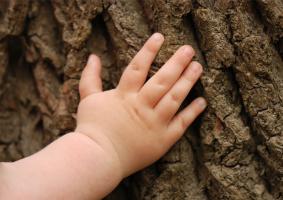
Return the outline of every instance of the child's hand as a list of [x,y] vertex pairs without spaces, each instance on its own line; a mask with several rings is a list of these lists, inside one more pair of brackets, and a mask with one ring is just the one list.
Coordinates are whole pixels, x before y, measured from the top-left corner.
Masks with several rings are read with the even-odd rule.
[[76,132],[84,134],[93,139],[107,153],[106,155],[115,160],[116,166],[113,166],[115,170],[119,169],[123,178],[138,170],[145,167],[158,159],[181,137],[185,130],[193,121],[206,107],[206,101],[202,98],[198,98],[182,111],[176,114],[183,100],[188,94],[190,90],[202,73],[202,68],[199,63],[191,60],[194,55],[194,50],[189,46],[181,46],[176,52],[152,78],[145,83],[146,78],[150,67],[164,40],[162,34],[156,33],[149,39],[133,59],[125,70],[116,89],[103,92],[100,76],[101,64],[99,58],[94,55],[90,56],[89,60],[82,74],[80,85],[80,90],[81,100],[78,110]]
[[12,163],[0,163],[0,199],[101,199],[114,189],[124,177],[152,163],[163,155],[182,135],[185,130],[190,124],[204,109],[206,105],[204,98],[198,98],[182,111],[176,114],[180,105],[201,74],[202,68],[198,62],[191,62],[194,52],[190,46],[182,46],[153,77],[144,84],[149,68],[164,40],[161,34],[154,34],[134,58],[124,72],[117,88],[106,92],[102,92],[102,83],[99,75],[101,68],[99,59],[95,56],[91,56],[82,74],[80,85],[81,100],[78,110],[76,132],[68,133],[56,140],[40,151],[35,154]]

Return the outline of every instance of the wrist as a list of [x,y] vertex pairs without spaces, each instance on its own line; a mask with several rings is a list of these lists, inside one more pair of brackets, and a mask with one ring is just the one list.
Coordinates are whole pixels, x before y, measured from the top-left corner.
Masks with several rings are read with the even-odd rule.
[[89,141],[91,145],[97,149],[101,152],[102,158],[106,162],[107,162],[110,169],[108,170],[111,170],[111,174],[113,174],[113,172],[122,180],[124,177],[123,168],[119,157],[118,154],[112,144],[105,135],[105,137],[99,137],[87,134],[88,133],[81,132],[76,129],[72,134],[76,134],[80,136],[78,137],[82,137]]
[[112,159],[115,167],[114,171],[121,175],[122,179],[128,176],[127,170],[121,157],[113,141],[108,137],[106,133],[98,129],[94,131],[88,131],[90,130],[94,130],[93,126],[91,128],[87,126],[79,126],[73,131],[84,136],[85,137],[87,137],[97,145],[104,151],[106,156]]

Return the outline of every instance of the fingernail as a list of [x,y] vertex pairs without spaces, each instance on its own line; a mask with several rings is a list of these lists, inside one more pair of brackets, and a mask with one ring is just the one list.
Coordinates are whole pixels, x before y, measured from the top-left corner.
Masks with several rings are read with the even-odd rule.
[[205,99],[204,98],[200,98],[198,101],[198,104],[204,109],[207,105],[207,103]]
[[92,54],[88,57],[87,64],[93,67],[94,65],[96,68],[98,61],[99,63],[99,58],[94,54]]
[[200,70],[201,66],[196,62],[195,62],[191,64],[193,65],[191,67],[192,71],[197,72]]
[[152,36],[153,39],[157,41],[163,41],[164,37],[163,36],[161,33],[154,33]]
[[95,54],[91,54],[89,57],[89,60],[93,60],[97,57],[96,56]]
[[91,64],[93,60],[93,55],[91,55],[93,54],[89,55],[87,62],[87,64]]
[[183,52],[187,55],[185,56],[192,56],[190,55],[194,53],[194,52],[193,48],[191,46],[187,45],[186,44],[183,48]]

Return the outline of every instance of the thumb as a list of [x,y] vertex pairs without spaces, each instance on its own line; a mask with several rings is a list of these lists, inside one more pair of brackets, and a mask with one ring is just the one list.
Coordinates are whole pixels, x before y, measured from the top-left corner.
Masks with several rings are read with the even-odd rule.
[[82,99],[93,93],[102,92],[102,81],[100,76],[101,68],[101,62],[98,56],[97,56],[93,54],[89,56],[87,63],[83,71],[82,72],[80,81],[79,86],[79,91],[81,99]]

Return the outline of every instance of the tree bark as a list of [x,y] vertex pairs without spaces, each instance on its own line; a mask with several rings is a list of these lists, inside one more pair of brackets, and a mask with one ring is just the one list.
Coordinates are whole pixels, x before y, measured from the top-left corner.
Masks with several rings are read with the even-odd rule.
[[186,132],[180,141],[162,158],[158,162],[126,179],[106,199],[169,200],[173,199],[182,200],[187,199],[200,200],[213,199],[242,200],[283,200],[283,7],[283,0],[168,0],[70,0],[66,1],[56,0],[2,0],[0,6],[0,161],[13,161],[32,154],[63,134],[74,129],[77,105],[79,101],[78,86],[81,72],[90,53],[95,53],[102,59],[103,67],[102,73],[104,90],[115,87],[124,68],[153,32],[162,32],[165,37],[165,42],[152,66],[149,77],[158,70],[177,48],[184,44],[191,44],[197,52],[195,58],[204,66],[204,74],[182,106],[186,106],[195,96],[204,95],[210,104],[207,109]]

